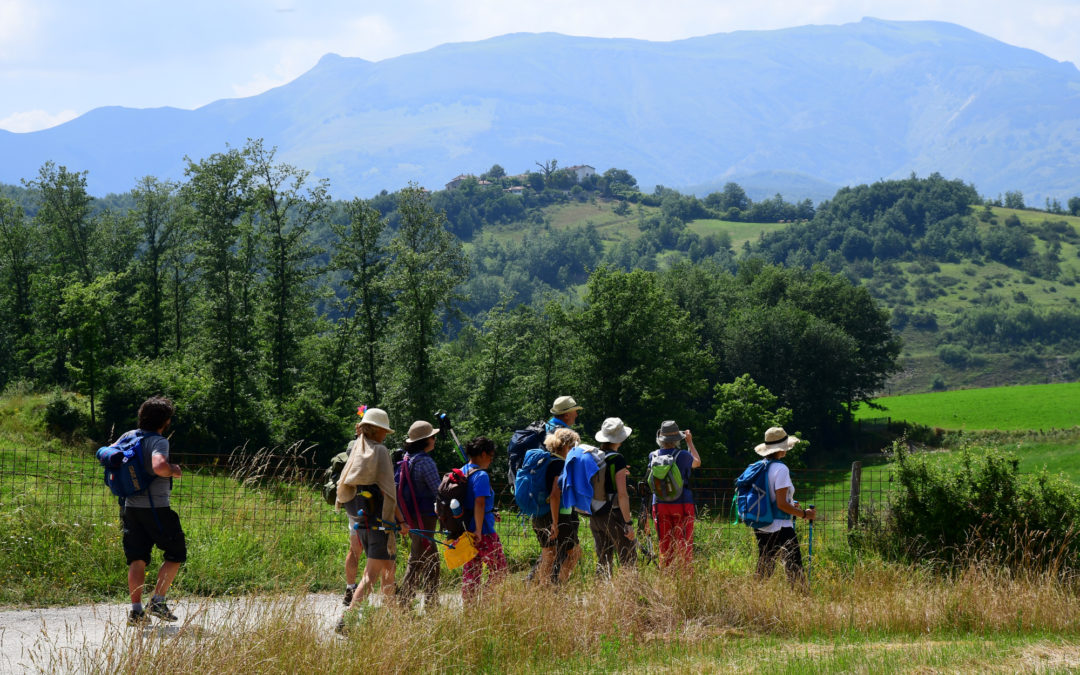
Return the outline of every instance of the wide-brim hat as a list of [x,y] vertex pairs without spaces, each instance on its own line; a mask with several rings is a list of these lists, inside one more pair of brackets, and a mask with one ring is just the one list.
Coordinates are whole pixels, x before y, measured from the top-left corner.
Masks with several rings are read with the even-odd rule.
[[620,418],[612,417],[604,420],[600,430],[594,436],[597,441],[603,443],[621,443],[632,434],[632,428],[624,424]]
[[369,424],[386,430],[390,433],[393,433],[393,429],[390,427],[387,413],[383,409],[377,408],[367,408],[360,420],[361,424]]
[[407,434],[406,442],[414,442],[432,437],[440,432],[440,429],[435,429],[431,423],[421,420],[416,420],[410,427]]
[[665,442],[676,442],[685,439],[685,432],[679,430],[677,423],[672,420],[665,420],[662,424],[656,435],[656,441],[659,445]]
[[761,456],[767,456],[780,451],[788,451],[801,441],[797,437],[788,435],[786,431],[781,427],[771,427],[765,432],[764,439],[765,442],[758,445],[754,449],[757,454]]
[[561,415],[573,411],[582,409],[582,406],[578,405],[573,397],[569,396],[559,396],[554,402],[550,410],[553,415]]

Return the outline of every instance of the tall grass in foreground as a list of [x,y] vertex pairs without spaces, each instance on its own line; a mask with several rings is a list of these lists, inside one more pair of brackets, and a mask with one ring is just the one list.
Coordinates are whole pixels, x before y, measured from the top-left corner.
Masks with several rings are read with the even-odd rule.
[[[1076,644],[1080,634],[1080,608],[1075,581],[1030,574],[1014,575],[974,564],[946,577],[920,567],[881,563],[858,563],[848,572],[832,566],[815,575],[813,591],[805,595],[788,587],[779,575],[765,583],[704,564],[688,575],[650,569],[621,571],[612,582],[577,582],[557,590],[536,590],[514,578],[484,597],[480,604],[466,610],[448,603],[423,615],[378,607],[345,640],[329,632],[333,617],[312,616],[302,595],[282,596],[270,602],[253,599],[216,625],[186,625],[173,637],[137,635],[120,628],[104,649],[54,657],[48,667],[93,672],[337,673],[394,672],[609,671],[672,668],[702,672],[794,666],[797,671],[812,670],[819,653],[830,670],[859,670],[889,663],[876,652],[882,643],[904,654],[903,668],[974,665],[1021,669],[1011,645],[1040,640]],[[1071,655],[1080,666],[1080,651]]]

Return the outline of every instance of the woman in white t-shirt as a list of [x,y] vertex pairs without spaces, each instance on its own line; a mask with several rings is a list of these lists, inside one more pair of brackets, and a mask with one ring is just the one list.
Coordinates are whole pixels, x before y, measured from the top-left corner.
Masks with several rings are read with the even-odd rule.
[[788,435],[782,427],[772,427],[765,432],[765,442],[755,447],[755,452],[771,462],[768,466],[768,480],[770,499],[778,509],[793,518],[776,519],[766,527],[755,530],[759,557],[756,571],[758,578],[763,579],[772,575],[778,558],[782,560],[789,580],[793,584],[806,584],[800,549],[793,523],[794,519],[800,517],[812,521],[816,515],[814,509],[802,509],[794,499],[794,488],[787,466],[780,462],[787,452],[799,442],[798,438]]

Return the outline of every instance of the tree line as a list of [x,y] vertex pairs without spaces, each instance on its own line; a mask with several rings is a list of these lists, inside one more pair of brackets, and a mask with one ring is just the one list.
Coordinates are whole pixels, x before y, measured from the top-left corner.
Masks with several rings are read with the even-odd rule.
[[[780,419],[814,439],[813,452],[825,456],[842,430],[850,406],[876,392],[896,369],[899,344],[883,311],[866,290],[823,268],[789,269],[756,260],[685,259],[663,270],[623,269],[600,259],[596,242],[574,233],[553,247],[532,245],[530,277],[551,279],[550,291],[515,297],[500,286],[484,304],[473,302],[475,270],[507,274],[489,245],[467,252],[435,197],[414,185],[370,200],[332,201],[328,185],[277,159],[259,140],[187,163],[183,182],[146,177],[109,209],[86,193],[86,174],[49,163],[24,184],[32,215],[10,197],[0,197],[0,387],[18,383],[75,390],[89,401],[85,432],[100,440],[131,425],[135,404],[150,394],[167,394],[177,402],[176,443],[190,450],[227,451],[237,444],[276,444],[305,439],[332,453],[348,438],[357,404],[384,406],[399,426],[447,409],[463,433],[486,433],[497,438],[543,414],[557,395],[571,393],[586,407],[581,420],[589,430],[606,416],[619,415],[640,429],[628,447],[633,458],[651,448],[652,428],[668,417],[715,433],[704,454],[714,465],[745,454],[749,425]],[[587,252],[589,266],[559,256],[564,249]]]

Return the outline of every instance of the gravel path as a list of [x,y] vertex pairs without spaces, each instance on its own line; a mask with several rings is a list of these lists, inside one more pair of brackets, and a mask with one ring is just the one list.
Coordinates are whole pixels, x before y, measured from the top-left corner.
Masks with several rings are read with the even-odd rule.
[[[103,652],[101,648],[108,639],[110,644],[123,645],[128,631],[140,629],[128,628],[126,621],[130,604],[100,604],[30,609],[0,609],[0,673],[77,672]],[[141,629],[147,633],[156,632],[169,639],[182,639],[184,635],[203,635],[221,625],[228,618],[253,616],[277,603],[299,602],[298,613],[322,624],[327,631],[331,631],[341,611],[340,594],[310,594],[298,600],[292,598],[170,599],[170,606],[181,619],[172,625],[154,620],[151,625]]]

